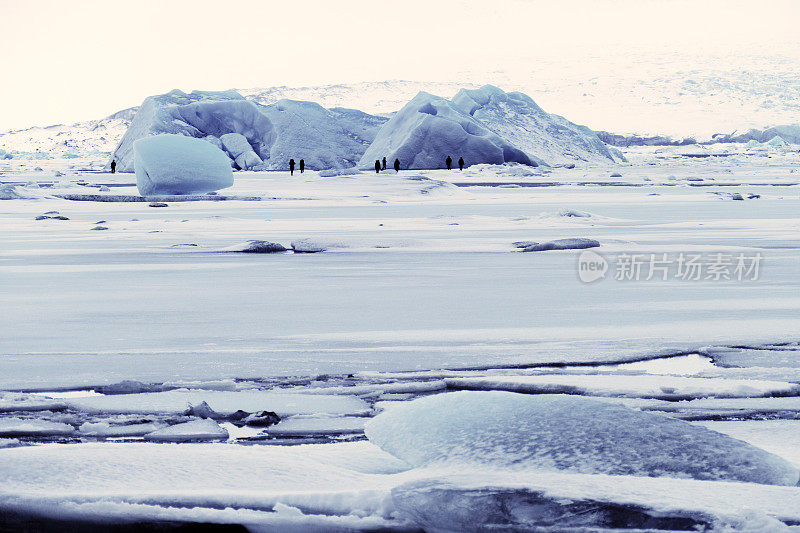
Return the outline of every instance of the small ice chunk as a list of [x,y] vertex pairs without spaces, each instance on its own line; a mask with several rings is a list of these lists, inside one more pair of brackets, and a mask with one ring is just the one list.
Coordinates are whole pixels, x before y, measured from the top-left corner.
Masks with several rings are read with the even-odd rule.
[[79,432],[84,435],[104,438],[115,437],[123,437],[142,436],[156,431],[165,427],[163,423],[147,423],[116,425],[112,425],[107,422],[96,422],[94,423],[88,422],[83,424],[79,428]]
[[522,250],[524,252],[531,252],[553,250],[587,249],[588,248],[599,247],[600,243],[596,239],[582,238],[569,238],[565,239],[560,239],[532,245],[527,247]]
[[229,435],[227,431],[214,421],[209,419],[201,419],[174,425],[148,433],[143,437],[147,440],[165,442],[181,442],[196,441],[219,440],[227,440]]

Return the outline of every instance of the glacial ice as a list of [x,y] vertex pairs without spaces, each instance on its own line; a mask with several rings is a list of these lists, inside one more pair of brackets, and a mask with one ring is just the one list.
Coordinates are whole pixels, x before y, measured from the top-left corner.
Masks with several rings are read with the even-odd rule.
[[139,139],[134,144],[134,159],[138,191],[144,196],[154,195],[193,194],[205,193],[233,186],[233,174],[227,158],[223,152],[203,140],[180,135],[166,134]]
[[391,454],[417,467],[444,465],[454,466],[463,465],[584,473],[690,478],[706,480],[733,480],[776,485],[796,485],[800,474],[796,468],[783,459],[748,444],[682,421],[617,405],[574,396],[554,395],[525,395],[506,392],[470,392],[464,391],[421,398],[383,412],[366,424],[365,432],[369,440]]
[[275,129],[275,138],[269,149],[267,168],[273,170],[284,170],[289,168],[289,159],[294,158],[299,171],[299,160],[303,159],[307,170],[336,169],[354,167],[387,119],[366,114],[361,111],[341,108],[327,109],[313,102],[281,100],[273,104],[261,108],[261,112],[270,120]]
[[239,133],[228,133],[219,137],[220,142],[229,155],[234,161],[237,167],[242,170],[250,170],[262,164],[262,160],[254,151],[245,136]]
[[396,159],[400,159],[401,169],[430,169],[445,168],[445,160],[448,155],[455,161],[462,156],[467,165],[482,163],[500,164],[514,162],[537,166],[541,161],[529,156],[488,129],[481,123],[450,101],[421,91],[381,128],[377,135],[358,163],[359,168],[368,169],[373,167],[375,161],[386,157],[390,165]]
[[560,116],[545,112],[527,95],[517,92],[506,92],[490,84],[475,90],[462,89],[453,98],[452,102],[510,144],[520,149],[533,159],[542,160],[550,165],[565,164],[577,161],[609,162],[626,161],[618,151],[613,151],[589,128],[575,124]]
[[233,91],[220,92],[194,91],[189,94],[176,90],[166,94],[151,96],[144,101],[112,157],[117,163],[118,172],[133,171],[132,146],[137,139],[163,133],[176,134],[203,139],[229,153],[236,166],[241,169],[286,170],[291,157],[298,163],[303,158],[308,170],[353,167],[375,136],[379,128],[387,119],[366,114],[360,111],[340,108],[326,109],[313,102],[282,100],[268,106],[263,106],[250,101]]

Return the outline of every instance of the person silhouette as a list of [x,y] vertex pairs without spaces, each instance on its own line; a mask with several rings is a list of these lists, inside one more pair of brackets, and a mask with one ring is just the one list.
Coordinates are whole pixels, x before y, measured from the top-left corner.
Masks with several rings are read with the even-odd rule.
[[289,160],[290,174],[291,175],[293,175],[294,170],[295,166],[295,162],[293,158]]
[[110,167],[111,173],[115,173],[116,165],[116,161],[114,160],[111,161]]
[[459,169],[463,171],[463,168],[465,164],[463,158],[464,157],[460,157],[458,162],[459,168]]
[[376,173],[379,173],[381,169],[381,164],[379,160],[376,160],[374,166]]
[[398,173],[399,173],[400,167],[400,163],[399,159],[395,159],[394,166],[395,171]]
[[299,162],[299,166],[300,172],[301,174],[304,172],[305,162],[304,164],[304,159],[301,159]]
[[452,162],[452,158],[448,155],[445,161],[447,170],[451,170]]
[[386,157],[383,157],[382,162],[382,170],[386,170],[387,166],[387,162]]

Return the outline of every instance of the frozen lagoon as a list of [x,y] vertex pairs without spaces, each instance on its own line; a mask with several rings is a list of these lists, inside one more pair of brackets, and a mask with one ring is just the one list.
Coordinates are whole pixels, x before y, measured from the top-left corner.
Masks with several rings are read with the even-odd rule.
[[[259,201],[169,202],[166,208],[149,207],[149,203],[72,201],[55,194],[136,195],[132,175],[94,173],[92,161],[79,162],[87,171],[65,168],[66,162],[2,161],[0,181],[23,184],[15,190],[32,199],[0,201],[0,281],[4,313],[0,343],[0,390],[12,391],[90,389],[131,379],[146,384],[145,395],[186,387],[201,395],[203,388],[228,389],[227,406],[257,391],[348,393],[375,412],[411,398],[456,386],[458,379],[437,386],[423,385],[444,378],[482,378],[485,383],[508,381],[523,371],[534,375],[641,372],[634,369],[558,365],[614,363],[692,352],[714,356],[709,346],[764,347],[796,353],[800,326],[800,238],[798,153],[790,152],[774,158],[745,155],[698,160],[641,151],[629,166],[519,171],[520,167],[474,168],[463,172],[409,172],[328,177],[241,172],[225,196],[260,197]],[[604,280],[587,285],[578,279],[576,251],[519,252],[513,243],[574,237],[598,239],[600,254],[761,253],[763,261],[758,281],[614,280],[613,268]],[[25,418],[75,426],[75,435],[49,439],[18,435],[34,462],[56,465],[62,453],[82,453],[82,446],[105,446],[113,456],[118,442],[92,444],[96,438],[76,431],[83,423],[137,424],[145,414],[130,395],[131,410],[106,412],[81,409],[82,402],[65,400],[63,410],[24,411]],[[690,419],[757,422],[757,417],[794,418],[800,411],[788,398],[755,398],[747,409],[735,407],[743,398],[672,402],[642,398],[640,407]],[[416,527],[376,508],[312,506],[287,485],[274,501],[327,518],[307,519],[280,507],[251,507],[254,522],[292,524],[347,516],[346,527]],[[172,498],[151,497],[146,504],[121,488],[112,509],[92,503],[95,498],[79,487],[61,493],[66,502],[80,501],[81,516],[119,516],[119,507],[133,506],[149,520],[166,519]],[[797,384],[797,370],[759,363],[757,349],[738,358],[740,368],[697,369],[692,378],[762,379]],[[229,252],[252,238],[286,245],[301,239],[314,240],[327,251],[315,254],[241,254]],[[46,477],[23,480],[24,471],[9,470],[3,484],[3,502],[24,501],[59,481]],[[207,520],[221,506],[238,506],[240,496],[222,497],[232,487],[211,485],[220,491],[212,507],[175,511],[175,520]],[[336,412],[311,414],[300,408],[293,414],[316,440],[322,427],[336,434]],[[674,496],[675,479],[648,487],[655,508]],[[271,436],[267,427],[258,438],[248,437],[209,447],[288,442]],[[366,457],[367,442],[334,443],[355,463]],[[160,425],[185,422],[179,405],[174,413],[150,413]],[[137,472],[149,455],[143,452],[121,466]],[[766,505],[756,511],[793,523],[795,519]],[[171,446],[188,461],[191,445],[141,444],[137,446]],[[771,400],[789,405],[779,411],[757,410]],[[273,451],[278,462],[298,461],[281,448]],[[34,219],[53,210],[70,220]],[[739,439],[758,432],[724,428]],[[409,381],[420,386],[398,391],[393,385]],[[318,501],[342,500],[334,490]],[[20,418],[20,406],[1,417]],[[247,407],[274,411],[268,402]],[[234,512],[220,521],[243,521]],[[730,513],[741,507],[731,495]],[[377,491],[370,481],[356,487]],[[708,381],[710,397],[719,383]],[[54,177],[56,166],[67,176]]]

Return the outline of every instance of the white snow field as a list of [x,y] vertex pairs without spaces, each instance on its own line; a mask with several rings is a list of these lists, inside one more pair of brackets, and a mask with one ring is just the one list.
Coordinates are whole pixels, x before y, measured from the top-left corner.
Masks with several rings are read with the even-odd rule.
[[[162,527],[187,523],[241,524],[251,531],[331,530],[476,531],[493,528],[609,531],[640,530],[792,531],[800,521],[800,488],[765,483],[797,483],[796,419],[800,417],[800,150],[797,145],[752,147],[736,142],[707,148],[645,147],[624,150],[625,163],[591,159],[572,168],[513,164],[468,166],[464,171],[328,172],[239,171],[232,187],[214,194],[140,195],[133,174],[104,172],[107,156],[0,160],[0,255],[0,482],[0,529],[33,523],[59,531],[76,524],[92,529],[125,522]],[[363,428],[449,395],[477,398],[456,407],[470,410],[415,447],[423,428],[448,412],[443,408],[404,417],[406,430],[386,430],[379,439]],[[511,418],[511,409],[490,406],[493,395],[545,402],[556,391],[572,408],[563,417]],[[480,456],[445,464],[412,466],[377,445],[441,453],[457,445]],[[536,441],[549,443],[556,461],[507,461]],[[594,239],[598,247],[521,253],[526,248],[565,239]],[[607,266],[599,279],[583,281],[578,264],[587,258]],[[738,258],[760,258],[757,269],[737,280]],[[704,262],[698,279],[677,269],[695,255]],[[507,454],[473,445],[474,436],[508,445]],[[543,430],[546,421],[562,428],[557,435]],[[630,269],[632,257],[640,261],[639,279]]]

